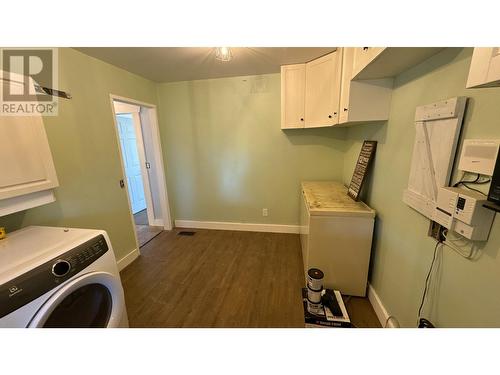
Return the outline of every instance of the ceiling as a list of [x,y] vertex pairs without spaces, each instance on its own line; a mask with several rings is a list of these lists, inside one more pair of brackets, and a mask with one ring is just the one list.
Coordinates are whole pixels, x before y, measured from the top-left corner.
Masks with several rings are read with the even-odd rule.
[[280,71],[280,65],[287,64],[306,62],[330,52],[336,48],[316,47],[275,47],[249,48],[241,47],[231,48],[233,59],[229,62],[222,62],[215,59],[215,49],[211,47],[98,47],[94,48],[74,48],[81,52],[156,82],[168,82],[247,75],[254,75],[270,73],[276,73]]

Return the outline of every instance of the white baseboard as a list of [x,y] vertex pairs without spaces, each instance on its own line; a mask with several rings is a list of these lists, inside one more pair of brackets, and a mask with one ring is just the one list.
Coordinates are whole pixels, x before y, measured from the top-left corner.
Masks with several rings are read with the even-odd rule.
[[[368,297],[371,304],[383,328],[385,325],[387,320],[390,315],[387,311],[382,302],[380,298],[370,283],[368,283]],[[393,318],[388,322],[387,327],[392,328],[397,327],[393,322]]]
[[139,257],[140,253],[138,249],[134,249],[128,254],[124,256],[124,257],[117,261],[117,263],[119,271],[121,271]]
[[201,221],[183,220],[175,220],[175,227],[185,228],[204,229],[229,230],[242,231],[264,232],[281,233],[288,233],[299,234],[299,225],[266,224],[250,223],[222,222]]

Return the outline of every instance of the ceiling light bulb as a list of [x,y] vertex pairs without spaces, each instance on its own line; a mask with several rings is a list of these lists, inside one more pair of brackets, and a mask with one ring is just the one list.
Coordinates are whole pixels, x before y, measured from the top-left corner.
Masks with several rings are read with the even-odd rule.
[[232,55],[231,50],[229,47],[217,47],[215,53],[215,58],[221,61],[229,61],[232,59]]

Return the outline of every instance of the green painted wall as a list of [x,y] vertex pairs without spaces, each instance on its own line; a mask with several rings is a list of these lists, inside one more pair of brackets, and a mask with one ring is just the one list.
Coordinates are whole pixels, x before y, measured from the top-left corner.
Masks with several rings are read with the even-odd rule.
[[[415,326],[417,314],[426,275],[431,262],[435,242],[426,236],[429,220],[402,203],[402,194],[407,185],[414,139],[414,113],[417,106],[456,96],[470,97],[463,126],[462,138],[500,138],[500,89],[464,89],[473,49],[462,49],[450,48],[397,77],[391,105],[390,119],[387,124],[357,126],[349,129],[346,137],[347,143],[344,164],[344,182],[349,182],[363,139],[373,139],[379,142],[372,176],[365,200],[377,211],[374,251],[372,258],[371,282],[390,313],[395,315],[403,326]],[[467,326],[500,327],[500,295],[497,289],[500,284],[500,219],[496,217],[489,240],[474,261],[465,260],[448,248],[444,248],[429,296],[426,314],[436,324],[442,327],[463,327]],[[454,181],[459,177],[454,170]]]
[[[163,84],[159,85],[160,130],[167,169],[167,181],[171,206],[175,219],[284,224],[297,224],[299,213],[300,181],[310,179],[342,179],[345,129],[280,130],[280,74],[265,75],[203,80]],[[269,217],[262,217],[262,208],[269,208]]]
[[69,48],[60,48],[59,53],[59,86],[73,95],[73,100],[59,99],[59,115],[55,117],[45,117],[44,122],[60,184],[56,191],[56,202],[50,204],[0,218],[0,226],[5,226],[10,231],[29,225],[48,225],[105,229],[110,237],[118,260],[136,247],[133,231],[133,226],[128,209],[127,199],[125,190],[119,187],[119,181],[122,177],[117,140],[115,133],[110,102],[110,93],[156,104],[156,87],[154,83]]
[[[136,247],[125,191],[119,188],[118,180],[122,178],[117,144],[109,100],[111,93],[159,105],[160,127],[171,207],[174,219],[285,224],[297,224],[299,207],[299,185],[301,180],[342,179],[348,184],[363,139],[379,140],[375,164],[366,194],[366,201],[378,211],[372,260],[371,282],[390,313],[395,315],[403,326],[414,326],[425,278],[432,256],[434,241],[426,237],[428,220],[404,204],[401,198],[407,183],[414,136],[414,112],[416,106],[459,95],[470,97],[461,138],[500,138],[500,88],[465,90],[465,85],[472,49],[448,49],[396,78],[390,118],[387,124],[358,125],[347,129],[280,130],[280,75],[274,74],[172,83],[159,85],[70,49],[62,48],[60,52],[60,88],[72,92],[73,100],[60,100],[59,117],[45,119],[45,124],[61,186],[56,190],[57,202],[2,218],[0,222],[10,231],[32,224],[103,228],[110,234],[118,260]],[[500,223],[496,219],[488,242],[481,251],[478,260],[467,261],[448,249],[443,250],[425,313],[439,326],[500,326],[500,295],[492,289],[500,283]],[[269,209],[269,217],[263,217],[260,210],[265,207]]]

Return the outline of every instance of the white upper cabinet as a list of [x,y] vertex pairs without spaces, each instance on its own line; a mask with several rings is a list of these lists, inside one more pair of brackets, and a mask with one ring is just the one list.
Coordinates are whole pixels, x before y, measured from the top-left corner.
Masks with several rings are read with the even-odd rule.
[[[356,47],[337,48],[334,52],[304,64],[281,66],[281,79],[282,92],[281,101],[281,125],[282,129],[309,127],[322,127],[340,125],[344,126],[362,122],[386,121],[389,117],[393,80],[395,76],[439,52],[443,48]],[[490,70],[482,73],[486,77],[500,79],[500,50],[495,53],[490,52]]]
[[371,62],[380,54],[386,49],[383,47],[359,47],[355,48],[348,48],[354,52],[352,57],[353,61],[353,65],[351,78],[357,75]]
[[484,87],[496,87],[500,86],[500,47],[496,47],[492,48],[474,48],[474,50],[472,58],[466,88]]
[[354,48],[354,62],[352,79],[359,80],[364,80],[388,78],[392,78],[412,67],[420,63],[444,49],[440,47],[361,47],[359,48]]
[[351,85],[351,81],[354,65],[354,53],[355,48],[343,48],[343,59],[341,79],[341,94],[339,110],[340,111],[339,118],[339,123],[346,123],[348,120],[350,87]]
[[306,71],[306,64],[294,64],[281,67],[281,129],[302,128],[305,126],[305,93]]
[[352,81],[353,72],[356,62],[355,56],[359,48],[343,48],[343,60],[341,89],[340,106],[340,114],[339,123],[344,124],[360,122],[379,121],[389,120],[390,106],[393,83],[393,79],[389,78],[369,80]]
[[307,63],[306,64],[306,79],[305,102],[305,127],[314,127],[331,126],[338,123],[339,115],[340,83],[341,77],[342,55],[342,49],[337,49],[336,51]]
[[[2,170],[0,174],[0,216],[5,215],[23,209],[29,208],[42,202],[47,203],[54,200],[51,189],[59,185],[41,115],[31,116],[0,116],[0,159],[2,163]],[[1,86],[8,84],[19,84],[5,81],[0,74]],[[23,197],[28,200],[33,199],[37,202],[28,203]],[[50,190],[49,194],[42,194],[42,192]]]

